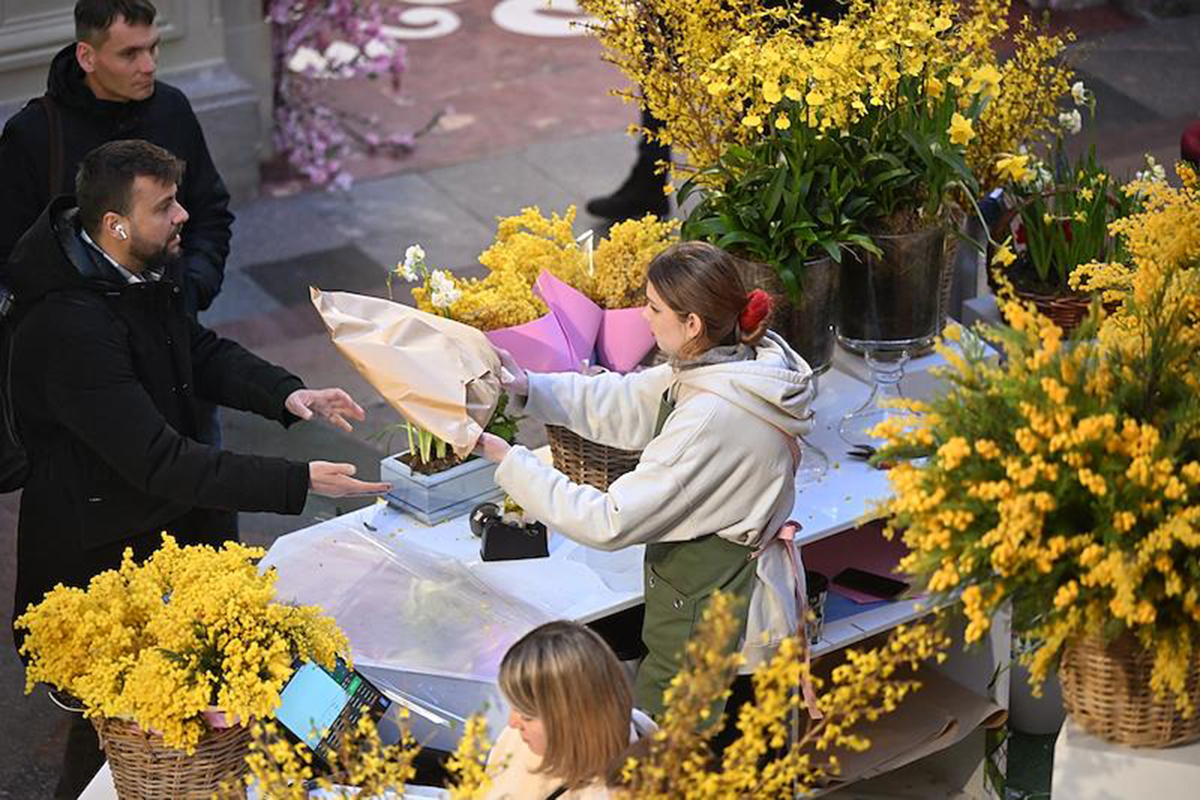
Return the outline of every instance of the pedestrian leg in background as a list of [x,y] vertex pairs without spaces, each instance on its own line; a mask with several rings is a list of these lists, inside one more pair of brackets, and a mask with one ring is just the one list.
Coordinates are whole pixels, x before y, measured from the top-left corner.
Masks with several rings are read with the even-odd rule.
[[72,714],[72,718],[62,767],[59,780],[54,792],[55,800],[76,800],[103,765],[105,758],[99,744],[98,736],[94,727],[82,714]]
[[[618,221],[626,219],[639,218],[647,214],[654,214],[660,218],[666,218],[670,212],[669,199],[664,192],[667,176],[656,171],[656,163],[670,161],[670,148],[650,139],[644,132],[639,141],[637,159],[627,178],[616,191],[609,195],[591,199],[586,206],[587,211],[594,216]],[[664,124],[646,110],[642,110],[642,126],[653,133],[660,130]]]

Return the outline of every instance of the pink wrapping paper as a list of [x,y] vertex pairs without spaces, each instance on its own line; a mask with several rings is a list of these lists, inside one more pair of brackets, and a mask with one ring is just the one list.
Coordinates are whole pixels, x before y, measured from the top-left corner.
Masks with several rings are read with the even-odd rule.
[[655,345],[655,341],[648,324],[643,316],[643,307],[604,310],[596,345],[599,364],[619,373],[626,373],[632,371]]
[[495,345],[508,350],[523,368],[537,372],[581,371],[594,360],[601,366],[622,373],[632,371],[654,345],[654,340],[640,308],[604,310],[580,292],[544,270],[537,279],[534,289],[549,308],[549,313],[533,322],[487,332],[486,337]]

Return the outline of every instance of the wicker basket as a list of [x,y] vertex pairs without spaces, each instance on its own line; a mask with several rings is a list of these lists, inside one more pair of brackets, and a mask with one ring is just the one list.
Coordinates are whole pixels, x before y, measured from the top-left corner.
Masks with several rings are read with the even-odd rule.
[[1015,289],[1016,295],[1022,300],[1032,302],[1041,314],[1049,318],[1068,335],[1081,324],[1090,309],[1091,296],[1073,293],[1063,294],[1042,294],[1019,289]]
[[633,470],[637,465],[641,455],[640,451],[629,451],[613,448],[590,441],[564,427],[547,425],[547,431],[555,468],[567,476],[572,482],[590,485],[602,491],[607,491],[610,484],[622,475]]
[[[1065,708],[1070,716],[1087,732],[1109,742],[1132,747],[1163,748],[1187,743],[1200,739],[1200,710],[1185,720],[1176,709],[1173,697],[1156,700],[1150,687],[1150,677],[1154,656],[1140,647],[1132,637],[1126,635],[1105,646],[1102,640],[1092,637],[1077,639],[1066,648],[1059,671]],[[1187,678],[1186,690],[1194,706],[1200,708],[1200,656],[1193,654]]]
[[210,800],[216,792],[223,791],[222,798],[245,798],[245,788],[242,778],[246,770],[245,759],[250,741],[250,731],[242,725],[221,729],[214,729],[202,737],[193,754],[165,746],[160,735],[145,732],[133,723],[114,719],[102,718],[93,721],[110,765],[114,784],[120,800]]

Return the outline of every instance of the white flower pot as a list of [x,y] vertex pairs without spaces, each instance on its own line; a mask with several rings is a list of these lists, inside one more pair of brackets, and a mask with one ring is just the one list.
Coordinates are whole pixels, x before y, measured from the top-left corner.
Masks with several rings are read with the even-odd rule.
[[481,458],[475,458],[433,475],[426,475],[412,471],[400,458],[403,453],[381,459],[381,480],[389,482],[393,486],[385,498],[388,503],[427,524],[432,525],[468,513],[478,504],[503,498],[504,492],[494,483],[494,473],[497,465]]

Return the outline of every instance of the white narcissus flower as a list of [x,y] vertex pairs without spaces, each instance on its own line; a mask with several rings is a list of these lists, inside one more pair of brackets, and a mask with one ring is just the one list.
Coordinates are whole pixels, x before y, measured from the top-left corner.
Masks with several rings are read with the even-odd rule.
[[461,291],[455,287],[451,275],[443,270],[434,270],[430,275],[431,303],[436,308],[446,310],[461,298]]
[[1070,135],[1078,134],[1082,128],[1082,117],[1077,108],[1070,111],[1058,114],[1058,121],[1060,126],[1064,132]]
[[1146,153],[1145,157],[1146,169],[1139,171],[1135,174],[1135,180],[1139,181],[1156,182],[1166,183],[1167,179],[1167,174],[1164,166],[1158,162],[1152,155]]
[[1074,102],[1077,106],[1082,106],[1087,103],[1088,93],[1082,81],[1076,81],[1071,87],[1070,91]]
[[397,272],[407,282],[414,282],[420,278],[418,271],[423,264],[425,257],[425,253],[421,245],[413,244],[406,249],[403,260],[397,267]]
[[287,68],[293,72],[302,73],[307,71],[322,72],[328,67],[327,59],[316,50],[306,46],[300,46],[287,61]]
[[341,41],[335,41],[326,48],[324,55],[332,68],[336,69],[341,68],[354,62],[359,56],[360,52],[357,47],[347,42]]

